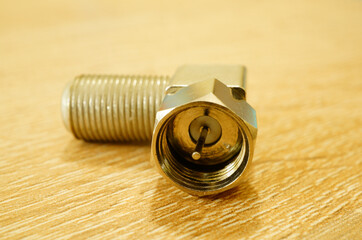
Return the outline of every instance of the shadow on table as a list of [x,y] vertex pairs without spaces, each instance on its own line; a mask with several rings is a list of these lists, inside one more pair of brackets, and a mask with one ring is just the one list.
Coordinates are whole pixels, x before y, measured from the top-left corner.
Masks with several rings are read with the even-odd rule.
[[[229,236],[233,235],[240,237],[251,234],[259,228],[259,220],[257,217],[258,209],[255,203],[258,199],[258,194],[249,183],[252,176],[250,170],[248,176],[244,176],[245,181],[240,186],[219,194],[205,197],[194,197],[178,189],[164,179],[159,177],[157,184],[157,189],[149,197],[150,209],[150,213],[145,215],[149,218],[149,221],[154,223],[164,230],[169,231],[169,234],[180,236],[190,236],[194,237],[205,234],[215,234],[218,236]],[[75,139],[70,141],[64,150],[62,158],[64,161],[75,162],[80,165],[91,166],[98,168],[106,167],[114,171],[118,171],[129,168],[137,164],[148,162],[150,155],[150,148],[149,143],[93,143],[80,141]]]
[[198,197],[192,196],[179,190],[174,187],[164,179],[158,179],[157,190],[153,196],[150,213],[149,216],[154,216],[150,220],[158,224],[163,229],[169,230],[169,233],[180,237],[187,236],[195,237],[200,235],[217,237],[221,239],[226,236],[231,236],[242,237],[254,233],[259,227],[259,220],[256,216],[258,212],[258,208],[253,205],[258,199],[258,194],[246,179],[240,186],[216,195],[203,197]]
[[64,161],[75,162],[82,165],[90,165],[99,167],[103,167],[112,165],[116,169],[125,169],[140,163],[146,162],[149,160],[150,152],[150,143],[148,142],[141,143],[137,142],[133,143],[113,143],[91,142],[85,142],[81,140],[73,139],[68,143],[63,152],[62,158]]

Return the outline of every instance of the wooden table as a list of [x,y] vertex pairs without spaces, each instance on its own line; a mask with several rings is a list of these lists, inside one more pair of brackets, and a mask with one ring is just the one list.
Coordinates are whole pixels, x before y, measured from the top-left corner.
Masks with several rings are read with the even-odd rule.
[[[357,0],[333,1],[221,1],[217,3],[210,1],[68,1],[0,1],[0,8],[0,175],[0,235],[2,239],[84,239],[88,238],[101,239],[119,238],[127,239],[361,239],[362,209],[361,205],[362,137],[362,2]],[[186,63],[204,63],[243,64],[248,67],[248,101],[257,111],[259,130],[252,169],[244,184],[238,188],[214,197],[199,198],[191,196],[171,186],[149,165],[150,151],[149,144],[105,144],[87,143],[75,139],[63,126],[60,115],[60,98],[64,85],[78,73],[172,74],[177,67]]]

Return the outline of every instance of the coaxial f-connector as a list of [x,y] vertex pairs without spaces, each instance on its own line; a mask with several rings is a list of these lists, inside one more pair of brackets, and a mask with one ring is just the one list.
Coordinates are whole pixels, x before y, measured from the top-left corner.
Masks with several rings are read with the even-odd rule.
[[147,140],[152,137],[151,152],[151,162],[165,178],[182,190],[194,195],[201,196],[219,193],[238,185],[251,162],[257,133],[257,127],[255,110],[246,102],[245,81],[245,68],[237,65],[227,66],[187,65],[179,68],[172,78],[155,76],[99,75],[81,75],[68,85],[63,94],[62,103],[62,113],[65,126],[78,138],[90,141],[124,141]]

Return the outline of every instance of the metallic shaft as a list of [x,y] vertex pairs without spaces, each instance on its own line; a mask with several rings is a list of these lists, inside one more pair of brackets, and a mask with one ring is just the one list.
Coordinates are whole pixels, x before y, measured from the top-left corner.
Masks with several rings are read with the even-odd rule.
[[194,160],[198,160],[202,157],[201,156],[202,149],[205,143],[209,130],[209,128],[205,126],[203,126],[201,130],[200,136],[197,142],[194,152],[192,153],[192,157]]
[[89,141],[143,141],[151,139],[156,113],[163,98],[165,89],[170,79],[164,76],[138,76],[116,75],[80,75],[73,80],[66,88],[63,94],[62,101],[62,113],[64,122],[69,131],[73,133],[75,137]]

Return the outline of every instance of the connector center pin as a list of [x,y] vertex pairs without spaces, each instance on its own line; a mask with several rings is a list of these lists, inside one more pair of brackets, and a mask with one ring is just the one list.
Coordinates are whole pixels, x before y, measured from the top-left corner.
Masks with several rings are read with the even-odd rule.
[[201,130],[200,136],[197,142],[194,152],[192,154],[192,158],[195,160],[199,160],[201,157],[201,152],[203,147],[205,143],[205,141],[209,132],[209,128],[207,126],[203,126]]

